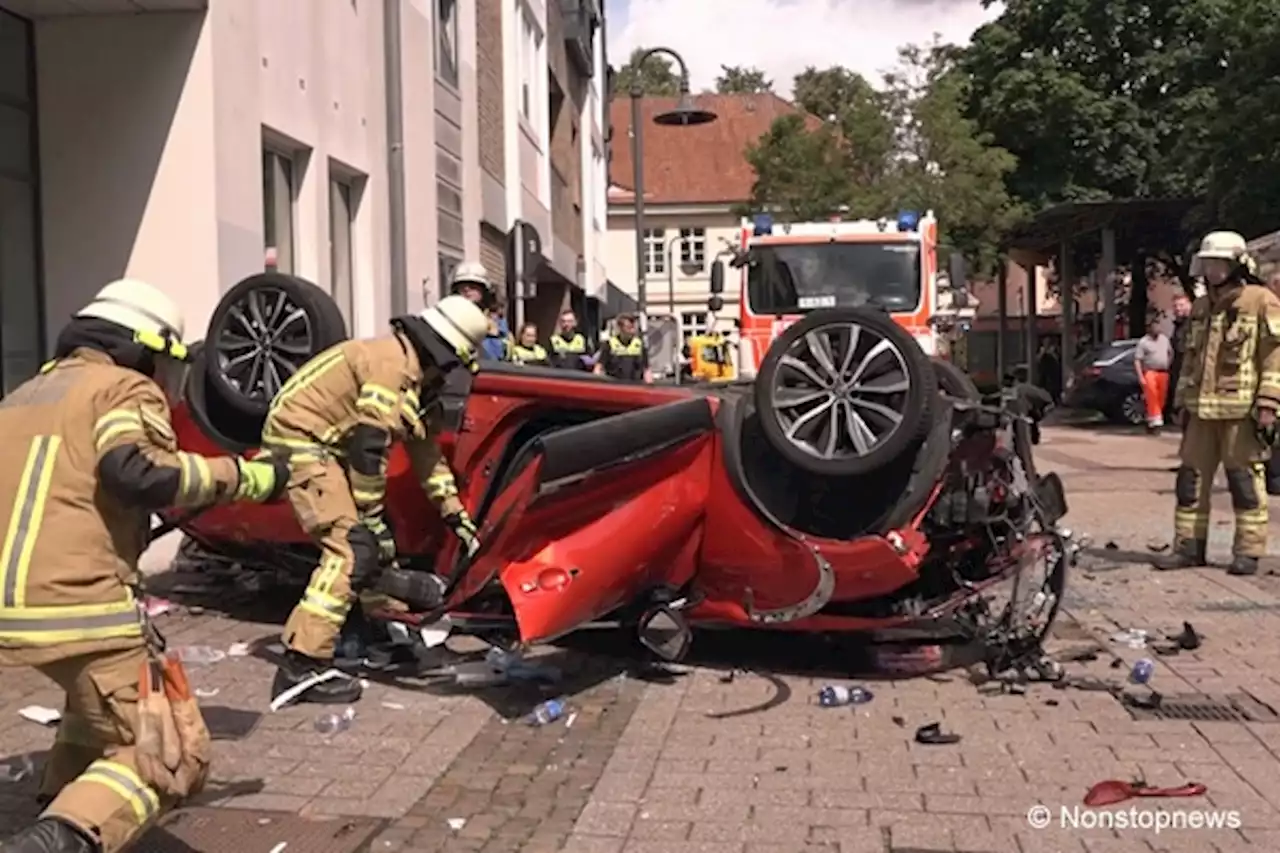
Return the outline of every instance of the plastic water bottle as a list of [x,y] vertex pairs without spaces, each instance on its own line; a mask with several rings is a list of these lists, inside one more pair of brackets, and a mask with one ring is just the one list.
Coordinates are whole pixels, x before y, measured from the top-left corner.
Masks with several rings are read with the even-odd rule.
[[819,691],[818,698],[819,704],[824,707],[837,707],[847,705],[863,704],[871,701],[874,697],[870,691],[860,686],[829,685],[824,687]]
[[1154,667],[1154,662],[1150,659],[1144,658],[1136,662],[1133,667],[1130,674],[1129,679],[1131,683],[1139,685],[1144,685],[1148,683],[1153,675]]
[[340,713],[330,713],[319,716],[315,721],[315,730],[321,734],[327,736],[336,734],[349,729],[355,717],[355,710],[350,706]]
[[565,705],[561,700],[553,699],[542,702],[526,716],[525,721],[528,725],[541,726],[554,722],[562,716],[565,710]]

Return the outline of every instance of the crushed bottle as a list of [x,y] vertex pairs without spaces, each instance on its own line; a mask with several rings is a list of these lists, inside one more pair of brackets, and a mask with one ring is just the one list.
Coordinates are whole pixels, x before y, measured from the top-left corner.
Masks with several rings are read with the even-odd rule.
[[316,718],[314,725],[316,731],[323,735],[328,736],[334,735],[349,729],[355,717],[354,707],[349,706],[340,713],[326,713]]
[[1137,661],[1134,665],[1129,676],[1129,680],[1132,684],[1139,685],[1146,685],[1150,680],[1154,671],[1154,662],[1150,659],[1144,658]]
[[525,723],[532,726],[544,726],[557,720],[564,714],[565,706],[562,700],[552,699],[541,703],[532,710],[524,719]]
[[820,690],[818,696],[818,704],[824,707],[837,707],[841,706],[863,704],[871,701],[874,697],[872,692],[861,686],[827,685]]

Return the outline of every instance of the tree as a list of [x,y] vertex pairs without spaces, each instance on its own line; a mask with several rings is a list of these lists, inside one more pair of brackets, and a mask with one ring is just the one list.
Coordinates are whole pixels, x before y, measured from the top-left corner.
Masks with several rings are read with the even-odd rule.
[[757,174],[748,208],[753,212],[765,210],[776,211],[786,218],[799,221],[824,218],[852,201],[845,148],[829,124],[811,128],[806,125],[808,116],[797,113],[777,118],[766,133],[756,142],[746,148],[745,157]]
[[715,91],[722,94],[759,94],[773,91],[773,83],[765,75],[763,71],[755,67],[733,66],[722,65],[722,74],[715,79]]
[[1022,210],[1009,195],[1005,185],[1007,176],[1017,167],[1016,157],[997,145],[964,114],[969,95],[967,77],[956,70],[956,51],[935,41],[932,45],[902,47],[898,69],[887,75],[883,114],[894,130],[893,155],[881,188],[894,209],[934,210],[939,218],[943,240],[958,249],[984,271],[994,268],[998,245],[1005,231],[1020,218]]
[[1008,0],[1000,17],[975,33],[959,64],[969,79],[968,115],[1001,146],[1019,159],[1007,182],[1013,195],[1037,207],[1068,200],[1193,195],[1206,188],[1208,117],[1218,111],[1218,85],[1228,64],[1213,32],[1243,7],[1264,4],[1275,12],[1277,0],[1169,0],[1160,4],[1144,0]]
[[631,54],[627,63],[618,69],[614,85],[617,93],[625,97],[631,90],[633,83],[638,82],[643,94],[658,96],[677,96],[680,91],[680,78],[669,58],[662,54],[650,55],[641,65],[638,60],[649,48],[636,48]]
[[846,143],[849,156],[850,176],[858,190],[855,194],[855,215],[871,215],[881,202],[875,189],[885,176],[894,146],[892,126],[886,112],[884,98],[858,73],[839,66],[821,70],[811,66],[795,77],[793,87],[795,102],[813,115],[833,123]]

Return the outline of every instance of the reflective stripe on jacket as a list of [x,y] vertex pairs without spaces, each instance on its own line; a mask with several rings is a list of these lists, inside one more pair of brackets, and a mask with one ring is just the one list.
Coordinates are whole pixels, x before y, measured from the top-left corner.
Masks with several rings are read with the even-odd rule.
[[345,341],[316,356],[289,379],[274,400],[264,425],[263,446],[288,452],[293,467],[329,457],[350,458],[348,443],[355,428],[362,425],[381,437],[375,469],[366,474],[348,468],[353,498],[363,513],[376,514],[384,510],[386,483],[386,455],[393,441],[403,440],[420,484],[445,516],[461,510],[455,479],[438,446],[439,417],[429,417],[420,396],[423,385],[437,386],[443,378],[433,364],[423,367],[413,346],[396,334],[375,339]]
[[575,333],[567,339],[557,332],[551,336],[550,341],[553,351],[558,354],[568,354],[581,355],[586,353],[587,345],[585,337],[580,333]]
[[0,431],[5,439],[0,454],[0,518],[5,533],[0,554],[0,664],[39,665],[86,653],[136,647],[142,643],[142,627],[133,590],[139,580],[137,562],[148,541],[151,512],[170,506],[198,506],[234,500],[240,483],[239,466],[233,457],[211,458],[178,451],[167,402],[159,386],[141,373],[115,365],[104,353],[80,348],[10,393],[0,404]]
[[545,348],[538,344],[535,344],[531,347],[527,347],[517,344],[511,347],[512,360],[517,363],[527,364],[546,363],[548,360],[548,354]]
[[1186,346],[1174,404],[1205,420],[1229,420],[1249,417],[1257,401],[1266,400],[1274,407],[1280,407],[1280,300],[1264,286],[1244,284],[1196,299],[1187,325]]

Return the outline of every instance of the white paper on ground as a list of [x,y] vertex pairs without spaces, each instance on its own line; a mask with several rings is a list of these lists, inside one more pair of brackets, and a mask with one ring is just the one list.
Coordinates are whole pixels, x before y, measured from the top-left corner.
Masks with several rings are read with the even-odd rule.
[[20,709],[19,714],[23,719],[42,725],[48,726],[61,721],[61,713],[57,710],[43,706],[31,705]]

